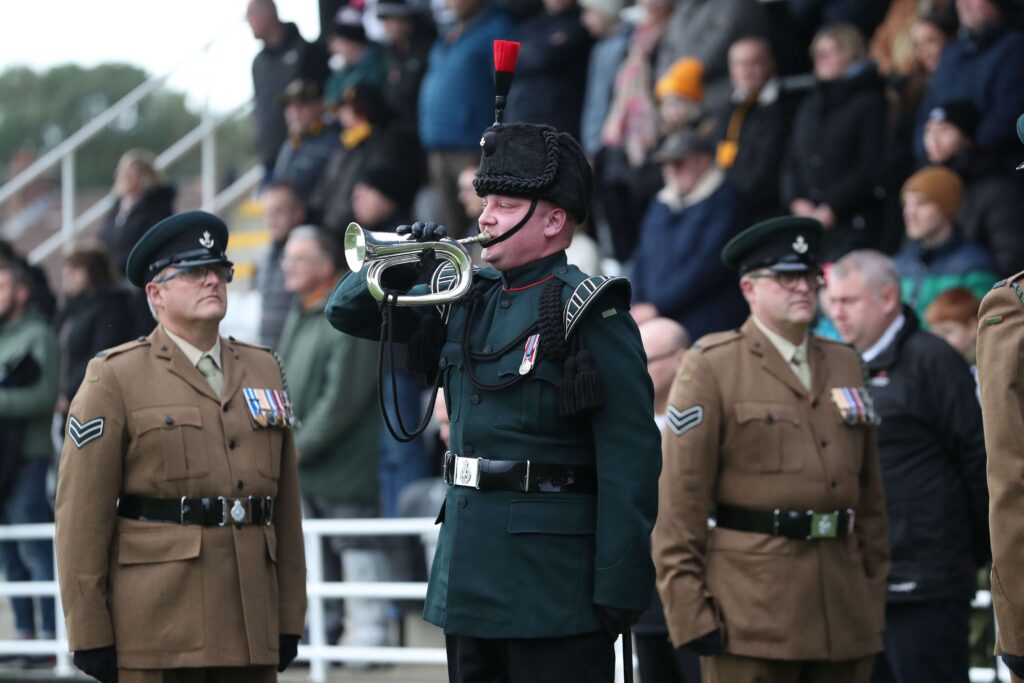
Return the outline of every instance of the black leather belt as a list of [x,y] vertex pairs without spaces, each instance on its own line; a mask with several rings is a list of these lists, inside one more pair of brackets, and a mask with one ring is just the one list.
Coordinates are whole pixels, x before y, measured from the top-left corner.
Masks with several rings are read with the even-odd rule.
[[810,540],[832,538],[845,538],[852,533],[856,513],[852,508],[830,512],[773,510],[757,510],[727,505],[718,505],[716,522],[718,527],[742,531],[761,533],[789,538]]
[[570,465],[517,461],[498,460],[464,457],[446,451],[442,478],[449,485],[475,488],[481,490],[500,490],[528,492],[549,492],[595,494],[597,490],[595,467],[591,465]]
[[119,517],[143,521],[166,522],[206,526],[247,525],[271,525],[273,521],[274,498],[252,496],[241,498],[223,497],[201,498],[151,498],[124,494],[118,501],[117,513]]

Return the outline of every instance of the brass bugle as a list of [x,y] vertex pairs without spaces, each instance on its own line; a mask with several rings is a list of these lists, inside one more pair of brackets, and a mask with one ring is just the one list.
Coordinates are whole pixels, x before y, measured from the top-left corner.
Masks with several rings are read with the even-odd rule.
[[456,301],[468,291],[472,284],[472,262],[466,246],[479,243],[486,244],[492,237],[485,231],[475,236],[458,240],[448,238],[427,242],[416,241],[411,235],[400,235],[389,232],[370,232],[352,221],[347,228],[344,237],[344,253],[349,268],[356,273],[367,267],[366,281],[369,292],[378,302],[386,296],[381,281],[382,274],[389,267],[418,262],[425,250],[432,249],[437,257],[451,264],[456,280],[455,285],[445,291],[413,295],[405,294],[388,298],[394,305],[403,306],[443,305]]

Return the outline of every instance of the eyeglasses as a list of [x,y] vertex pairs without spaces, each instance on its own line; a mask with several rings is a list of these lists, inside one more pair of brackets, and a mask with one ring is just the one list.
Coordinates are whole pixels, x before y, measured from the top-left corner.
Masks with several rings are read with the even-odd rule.
[[167,275],[152,280],[158,284],[165,283],[173,279],[180,277],[190,284],[197,285],[205,283],[210,273],[213,273],[217,279],[225,283],[229,283],[233,281],[234,270],[232,266],[218,265],[198,265],[179,267],[176,271]]
[[787,272],[767,271],[747,275],[752,279],[770,279],[775,280],[780,287],[789,291],[795,291],[801,282],[805,282],[811,290],[818,290],[825,286],[825,280],[823,274],[819,271],[812,270],[808,271]]

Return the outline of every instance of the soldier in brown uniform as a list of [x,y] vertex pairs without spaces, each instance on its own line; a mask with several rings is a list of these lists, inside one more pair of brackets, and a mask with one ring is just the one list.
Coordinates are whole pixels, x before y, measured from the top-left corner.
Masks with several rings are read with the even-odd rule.
[[228,230],[219,218],[200,211],[165,218],[140,239],[128,259],[128,280],[144,288],[159,325],[149,336],[102,352],[88,366],[85,380],[71,404],[56,497],[56,538],[61,594],[75,665],[101,681],[127,683],[270,682],[295,656],[305,616],[305,568],[295,454],[289,424],[290,412],[278,363],[269,351],[218,336],[233,266],[224,254]]
[[[881,651],[889,544],[873,417],[859,359],[851,348],[809,334],[822,274],[817,262],[822,227],[814,219],[785,217],[760,223],[737,236],[722,251],[723,262],[741,272],[740,286],[753,314],[739,330],[705,335],[686,356],[670,393],[659,493],[659,513],[652,540],[658,580],[672,643],[702,654],[702,676],[705,683],[869,681],[873,653]],[[718,525],[709,529],[708,517],[714,511]]]
[[[998,628],[996,651],[1012,673],[1011,679],[1018,683],[1024,680],[1024,535],[1024,488],[1022,484],[1024,424],[1022,342],[1024,338],[1024,271],[996,283],[982,301],[978,315],[977,364],[988,465],[989,519],[992,556],[991,592]],[[1017,121],[1018,136],[1024,144],[1024,114]],[[1017,170],[1024,170],[1022,163]]]

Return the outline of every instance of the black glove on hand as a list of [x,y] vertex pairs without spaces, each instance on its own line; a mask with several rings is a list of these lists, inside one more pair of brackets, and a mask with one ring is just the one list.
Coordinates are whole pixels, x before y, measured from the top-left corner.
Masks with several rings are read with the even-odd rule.
[[717,629],[680,646],[681,648],[689,650],[701,656],[714,656],[723,652],[724,646],[720,630]]
[[1000,656],[1003,662],[1017,677],[1024,677],[1024,657],[1004,653]]
[[297,649],[300,637],[295,635],[280,634],[279,637],[279,663],[277,669],[278,672],[283,672],[290,665],[297,655]]
[[412,235],[415,241],[422,242],[428,242],[437,241],[447,236],[447,232],[444,226],[431,222],[416,222],[411,225],[399,225],[395,232],[400,235]]
[[73,662],[75,666],[85,673],[103,683],[118,683],[118,675],[116,649],[113,645],[99,648],[73,652]]
[[594,606],[605,630],[612,639],[617,638],[619,634],[625,633],[629,628],[639,620],[642,612],[609,607],[598,605]]

